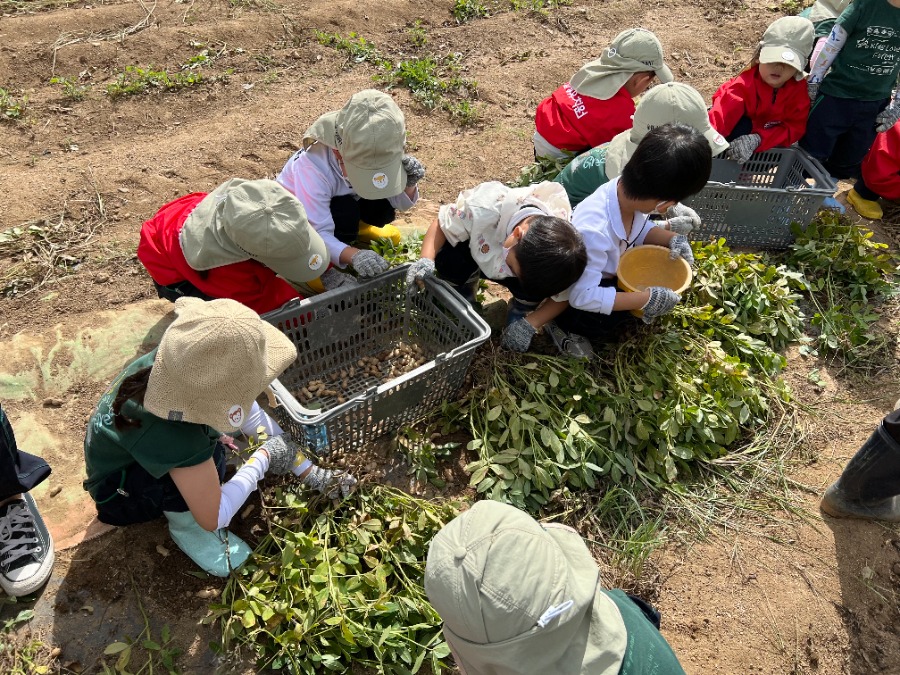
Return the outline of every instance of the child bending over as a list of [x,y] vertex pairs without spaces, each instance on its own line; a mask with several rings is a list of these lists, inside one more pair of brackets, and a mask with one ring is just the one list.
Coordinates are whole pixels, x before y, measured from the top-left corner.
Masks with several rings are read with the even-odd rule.
[[789,147],[804,135],[810,107],[804,79],[808,56],[813,48],[814,28],[808,19],[792,16],[778,19],[766,29],[749,67],[739,75],[721,86],[713,96],[709,118],[714,128],[731,143],[727,156],[741,163],[747,162],[754,152],[763,152],[775,147]]
[[531,310],[544,303],[526,317],[512,313],[511,323],[518,325],[505,331],[503,345],[521,352],[527,350],[534,334],[566,306],[567,289],[584,271],[587,259],[584,242],[570,222],[571,210],[564,189],[558,183],[544,182],[520,188],[511,188],[493,180],[462,192],[455,203],[441,206],[438,217],[426,233],[420,259],[410,267],[407,278],[409,286],[435,273],[457,287],[464,296],[473,301],[478,277],[485,277],[506,286],[525,307]]
[[654,34],[644,29],[636,28],[621,32],[603,52],[600,58],[584,65],[571,79],[538,105],[535,118],[536,131],[534,135],[535,156],[557,159],[571,156],[607,142],[618,133],[631,127],[635,107],[634,100],[650,87],[655,75],[663,83],[674,80],[670,69],[664,64],[662,46]]

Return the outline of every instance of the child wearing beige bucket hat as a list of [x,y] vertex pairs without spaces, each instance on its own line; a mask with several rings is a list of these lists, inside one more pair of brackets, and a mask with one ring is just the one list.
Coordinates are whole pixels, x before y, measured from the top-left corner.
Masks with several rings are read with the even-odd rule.
[[512,506],[485,499],[444,526],[430,543],[425,572],[425,589],[429,600],[443,621],[443,633],[462,675],[684,675],[684,671],[659,629],[660,614],[646,602],[619,591],[603,589],[598,568],[584,540],[569,526],[542,524]]
[[662,47],[656,36],[650,31],[640,28],[632,28],[619,33],[599,58],[584,65],[572,78],[539,104],[536,111],[534,140],[535,156],[556,159],[567,158],[609,141],[618,133],[631,127],[631,118],[635,111],[634,99],[648,89],[655,76],[663,83],[673,81],[672,71],[664,64]]
[[[374,251],[358,249],[353,243],[385,238],[399,244],[400,231],[390,223],[395,219],[396,210],[407,210],[417,202],[419,196],[417,184],[425,175],[425,167],[414,157],[404,154],[406,135],[404,114],[389,95],[372,88],[353,94],[341,110],[327,113],[319,117],[303,135],[303,147],[289,159],[276,179],[303,203],[311,224],[324,240],[333,264],[341,268],[349,265],[362,277],[374,276],[388,269],[388,263]],[[348,282],[351,277],[329,279],[326,288],[333,288]]]
[[290,300],[301,297],[296,286],[320,280],[324,283],[339,272],[329,266],[329,258],[324,242],[308,221],[302,204],[286,189],[274,181],[233,178],[220,185],[210,193],[192,193],[167,204],[142,226],[137,254],[153,280],[159,297],[174,301],[181,297],[197,297],[201,299],[228,298],[238,301],[260,314],[277,309]]
[[[158,348],[132,362],[110,385],[90,418],[85,443],[87,477],[84,486],[96,503],[99,521],[114,525],[128,525],[166,516],[172,537],[181,550],[211,575],[226,576],[249,556],[252,550],[226,527],[267,471],[278,475],[292,472],[302,483],[331,497],[346,496],[356,481],[351,475],[315,466],[254,400],[296,357],[296,347],[282,332],[236,301],[224,299],[205,302],[195,298],[180,298],[175,305],[176,318],[163,335]],[[231,438],[222,434],[238,430],[255,436],[262,426],[270,438],[223,484],[228,444],[234,447]]]
[[810,20],[797,16],[776,19],[765,31],[749,66],[739,75],[720,86],[713,96],[709,117],[713,127],[730,142],[728,157],[742,164],[748,161],[753,154],[777,147],[788,147],[801,139],[805,133],[810,104],[805,83],[807,60],[813,48],[814,28]]

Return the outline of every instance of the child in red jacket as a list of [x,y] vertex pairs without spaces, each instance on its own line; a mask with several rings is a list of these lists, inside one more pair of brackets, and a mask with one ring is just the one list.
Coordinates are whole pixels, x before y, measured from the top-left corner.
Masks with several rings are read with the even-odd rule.
[[814,26],[808,19],[792,16],[776,20],[766,30],[749,67],[736,77],[722,85],[713,96],[713,104],[709,114],[711,125],[731,143],[727,156],[741,163],[747,162],[754,152],[762,152],[775,147],[788,147],[803,137],[810,108],[804,72],[814,39]]
[[883,210],[877,200],[881,198],[900,202],[900,125],[895,124],[886,131],[877,134],[876,139],[864,160],[861,168],[862,176],[848,194],[847,199],[860,215],[871,220],[880,220],[883,216]]
[[573,156],[609,141],[617,134],[631,128],[635,106],[634,99],[648,89],[655,75],[663,84],[674,80],[671,71],[664,63],[661,43],[652,32],[639,28],[622,31],[603,52],[600,58],[584,65],[572,78],[539,104],[535,118],[536,131],[534,135],[535,157],[560,159]]

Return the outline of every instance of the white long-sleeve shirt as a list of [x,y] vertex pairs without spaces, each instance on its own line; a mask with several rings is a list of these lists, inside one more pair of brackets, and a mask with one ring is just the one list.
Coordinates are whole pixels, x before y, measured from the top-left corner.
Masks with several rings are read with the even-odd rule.
[[[317,142],[305,149],[297,152],[288,160],[276,180],[295,195],[304,206],[310,223],[323,239],[333,264],[339,267],[346,267],[339,262],[341,252],[349,245],[338,240],[334,235],[335,224],[331,214],[330,205],[333,197],[356,194],[349,182],[343,174],[332,149],[325,145]],[[387,199],[395,209],[403,211],[412,207],[418,200],[419,194],[417,188],[414,199],[410,199],[404,191]]]
[[616,276],[621,255],[628,248],[642,244],[650,230],[657,225],[644,213],[635,211],[629,237],[626,234],[617,193],[618,177],[600,187],[574,209],[572,223],[583,237],[588,255],[587,267],[582,275],[570,289],[569,301],[571,306],[577,309],[608,314],[612,312],[617,290],[612,287],[600,287],[601,280]]

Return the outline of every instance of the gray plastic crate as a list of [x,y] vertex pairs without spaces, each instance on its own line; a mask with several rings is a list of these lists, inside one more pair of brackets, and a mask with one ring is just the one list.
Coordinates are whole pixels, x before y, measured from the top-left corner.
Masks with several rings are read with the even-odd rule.
[[837,186],[819,162],[798,147],[773,149],[752,155],[751,159],[742,166],[731,160],[713,159],[713,168],[710,180],[701,192],[684,202],[695,209],[701,217],[702,225],[691,233],[691,239],[700,241],[723,237],[729,245],[772,249],[787,248],[794,240],[790,224],[797,221],[803,228],[810,223],[825,199],[835,193]]
[[[296,343],[298,358],[273,384],[276,418],[297,439],[304,439],[316,455],[326,455],[333,451],[358,448],[370,441],[424,417],[453,395],[460,388],[477,347],[490,337],[490,327],[461,296],[446,283],[433,278],[426,279],[425,289],[408,296],[405,280],[407,266],[400,266],[356,287],[329,292],[300,301],[293,302],[263,316]],[[350,380],[344,403],[330,395],[306,401],[320,407],[304,407],[296,397],[310,380],[319,380],[355,365],[361,358],[376,356],[401,343],[420,345],[430,361],[385,383],[384,378],[390,371],[390,362],[382,364],[383,377],[358,374]]]

